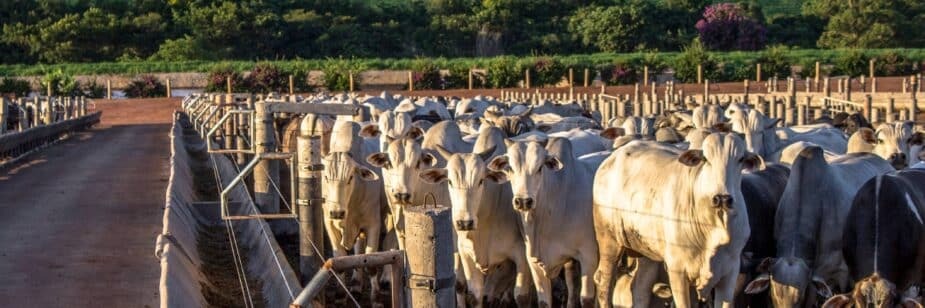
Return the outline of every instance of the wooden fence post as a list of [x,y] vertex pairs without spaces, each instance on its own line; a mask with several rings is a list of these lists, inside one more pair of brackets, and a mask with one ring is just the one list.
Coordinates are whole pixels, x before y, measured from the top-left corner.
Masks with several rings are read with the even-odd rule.
[[649,80],[648,65],[644,66],[643,83],[643,87],[649,86],[648,85]]
[[584,71],[584,87],[588,87],[590,84],[590,70],[587,68],[585,68]]
[[106,98],[111,100],[112,98],[112,84],[111,79],[107,79],[106,85],[107,87],[106,94]]
[[757,63],[756,66],[756,82],[758,82],[760,83],[762,79],[762,74],[761,63]]
[[355,87],[354,82],[354,75],[352,71],[350,72],[349,73],[349,92],[354,92]]
[[866,117],[872,121],[873,121],[873,110],[872,112],[873,106],[873,99],[871,95],[866,95],[865,100],[865,109]]
[[473,89],[473,70],[471,67],[468,71],[468,89],[471,90]]
[[887,122],[891,122],[895,121],[895,100],[893,97],[889,97],[886,112],[886,120]]
[[703,69],[702,64],[698,64],[697,69],[697,83],[700,84],[703,82]]
[[294,95],[295,89],[294,80],[294,76],[290,74],[288,79],[289,83],[289,94],[290,96]]
[[406,241],[416,245],[406,245],[407,260],[409,267],[409,272],[407,284],[410,303],[409,307],[455,307],[455,294],[454,249],[450,208],[439,205],[429,208],[428,204],[406,208],[405,212],[406,236]]
[[872,80],[875,76],[875,59],[870,59],[869,62],[869,75]]
[[166,78],[165,82],[166,86],[166,97],[168,98],[172,97],[172,93],[171,82],[170,78]]
[[408,71],[408,87],[409,91],[413,92],[414,90],[413,71]]
[[815,77],[814,79],[817,85],[818,85],[820,77],[820,71],[821,73],[820,67],[820,63],[821,62],[817,61],[815,63]]
[[226,78],[227,94],[232,94],[233,92],[232,82],[232,78],[233,77],[229,76]]
[[530,71],[531,70],[527,69],[525,71],[525,86],[527,89],[531,88]]

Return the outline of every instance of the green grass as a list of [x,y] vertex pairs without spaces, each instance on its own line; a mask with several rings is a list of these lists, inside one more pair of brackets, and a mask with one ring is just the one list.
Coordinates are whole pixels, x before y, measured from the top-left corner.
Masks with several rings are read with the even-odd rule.
[[[182,61],[174,62],[145,61],[137,62],[67,63],[63,64],[9,65],[0,65],[0,76],[37,76],[60,69],[67,75],[101,75],[110,74],[131,75],[148,73],[195,72],[207,72],[217,65],[227,64],[239,71],[250,70],[257,61]],[[433,61],[436,66],[444,69],[466,67],[483,68],[497,58],[460,58],[388,59],[375,58],[371,59],[353,59],[367,70],[403,70],[412,69],[418,61]],[[603,53],[562,56],[553,56],[567,66],[593,66],[615,62],[640,63],[645,53],[627,53],[621,54]],[[787,61],[795,65],[812,60],[830,64],[846,50],[796,49],[788,51],[785,57]],[[279,66],[282,71],[311,70],[321,70],[330,59],[312,59],[305,60],[269,61]],[[764,53],[760,52],[742,52],[712,52],[713,57],[720,63],[753,63]],[[868,56],[873,57],[891,51],[915,61],[925,61],[925,49],[870,49],[862,51]],[[657,55],[659,61],[670,64],[679,52],[662,52]],[[520,57],[528,61],[534,57]]]

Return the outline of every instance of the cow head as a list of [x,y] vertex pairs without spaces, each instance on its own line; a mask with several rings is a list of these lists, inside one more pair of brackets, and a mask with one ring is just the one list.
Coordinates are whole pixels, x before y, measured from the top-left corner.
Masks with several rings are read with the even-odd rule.
[[380,149],[386,149],[392,140],[400,138],[409,134],[424,134],[421,132],[412,132],[413,128],[413,122],[411,117],[408,113],[402,112],[394,112],[390,110],[384,112],[379,115],[378,123],[370,124],[365,125],[360,131],[360,136],[367,138],[380,138]]
[[769,296],[775,307],[803,307],[808,300],[812,304],[817,296],[824,299],[832,295],[831,291],[825,280],[813,274],[811,268],[803,259],[789,257],[779,259],[767,258],[758,266],[758,272],[764,272],[748,284],[744,291],[749,294],[757,294],[766,291],[770,292]]
[[368,156],[367,160],[371,165],[382,168],[384,185],[389,203],[392,207],[412,205],[414,200],[419,200],[423,202],[423,195],[418,196],[415,194],[423,194],[422,183],[419,173],[425,169],[435,166],[438,161],[434,155],[423,150],[420,142],[416,140],[415,136],[408,136],[393,140],[388,145],[385,152],[375,153]]
[[[723,226],[725,231],[732,219],[740,214],[744,215],[744,200],[740,188],[742,168],[751,170],[759,168],[762,164],[760,157],[745,150],[745,145],[737,136],[729,134],[711,134],[704,139],[700,150],[687,150],[678,157],[679,162],[690,167],[699,169],[695,171],[696,177],[693,181],[693,192],[695,207],[700,209],[709,208],[713,209],[715,214],[711,220],[717,220],[717,225]],[[721,244],[729,238],[726,233],[723,239],[718,239]]]
[[692,113],[692,120],[695,128],[709,128],[726,120],[720,105],[710,104],[696,107]]
[[513,205],[516,210],[522,212],[531,212],[537,204],[536,199],[539,192],[550,177],[557,177],[556,173],[564,167],[563,163],[556,157],[549,154],[540,142],[530,142],[518,142],[510,144],[506,155],[499,156],[492,159],[488,166],[491,171],[503,173],[511,183],[513,195]]
[[843,112],[838,112],[832,120],[832,125],[844,131],[846,135],[850,136],[854,134],[863,128],[874,128],[871,124],[864,116],[857,112],[850,114]]
[[917,161],[917,159],[912,159],[911,155],[918,155],[910,149],[915,146],[920,150],[925,133],[919,132],[913,132],[911,122],[903,122],[901,123],[880,124],[875,131],[868,128],[861,128],[852,136],[851,145],[853,151],[868,151],[877,155],[890,162],[892,166],[898,170],[907,167],[910,161]]
[[514,137],[530,131],[535,125],[530,116],[533,107],[528,107],[526,111],[516,115],[504,115],[502,111],[496,106],[492,106],[485,110],[484,115],[485,123],[501,129],[505,133],[507,137]]
[[745,123],[745,119],[748,115],[751,109],[747,104],[736,103],[732,103],[724,110],[724,115],[729,121],[731,131],[738,133],[745,133],[746,129],[743,125]]
[[[322,190],[324,201],[323,210],[325,219],[336,220],[349,220],[343,225],[356,225],[349,222],[351,210],[364,211],[373,209],[352,209],[354,194],[358,192],[365,181],[378,181],[379,177],[374,171],[357,163],[349,152],[335,152],[327,154],[322,160],[324,167],[322,181]],[[344,236],[341,244],[347,247],[351,247],[358,234],[359,230],[344,230]]]
[[[470,231],[478,228],[478,218],[488,207],[485,197],[489,187],[493,185],[495,190],[499,189],[497,183],[505,181],[505,174],[488,170],[487,163],[496,148],[489,149],[479,154],[459,153],[451,153],[437,145],[440,154],[447,160],[446,168],[433,168],[425,170],[419,175],[426,182],[434,184],[447,182],[452,206],[452,215],[456,229],[460,231]],[[491,202],[497,202],[497,195],[489,196]],[[486,216],[493,213],[485,213]]]
[[877,272],[857,282],[854,287],[853,292],[848,294],[840,294],[832,297],[825,302],[821,307],[826,308],[868,307],[892,307],[915,308],[923,307],[918,296],[918,287],[910,287],[903,295],[897,292],[895,284],[881,277]]

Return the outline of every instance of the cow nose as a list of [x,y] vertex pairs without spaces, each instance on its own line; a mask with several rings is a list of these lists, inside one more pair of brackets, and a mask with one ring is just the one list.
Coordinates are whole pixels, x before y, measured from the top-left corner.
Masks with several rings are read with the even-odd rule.
[[345,211],[343,210],[330,210],[329,213],[330,218],[333,219],[337,220],[344,219],[345,215]]
[[727,194],[718,194],[713,196],[712,201],[714,206],[716,207],[731,208],[731,207],[733,200],[732,196]]
[[514,204],[514,208],[519,211],[528,211],[532,210],[533,206],[533,199],[528,197],[529,198],[514,198],[513,202]]
[[458,220],[455,222],[457,230],[462,231],[469,231],[474,229],[474,221],[472,220]]
[[889,160],[895,162],[905,162],[906,160],[906,155],[903,153],[895,153],[889,156]]
[[409,193],[395,193],[394,195],[395,199],[402,203],[410,203],[411,197]]

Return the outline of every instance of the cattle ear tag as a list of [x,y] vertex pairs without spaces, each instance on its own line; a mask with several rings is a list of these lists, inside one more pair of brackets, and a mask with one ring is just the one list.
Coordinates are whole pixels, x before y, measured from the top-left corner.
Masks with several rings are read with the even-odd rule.
[[367,138],[374,138],[379,137],[379,136],[381,132],[377,124],[366,124],[368,125],[364,125],[360,131],[359,135],[362,137]]
[[687,150],[680,155],[678,159],[679,162],[687,166],[693,167],[699,165],[703,162],[704,158],[702,150]]
[[847,295],[843,294],[839,294],[826,300],[824,304],[820,307],[825,308],[837,308],[850,307],[852,304],[851,298]]
[[360,178],[366,181],[375,181],[379,179],[379,177],[376,173],[371,170],[366,168],[358,167],[357,169],[358,175],[359,173]]

